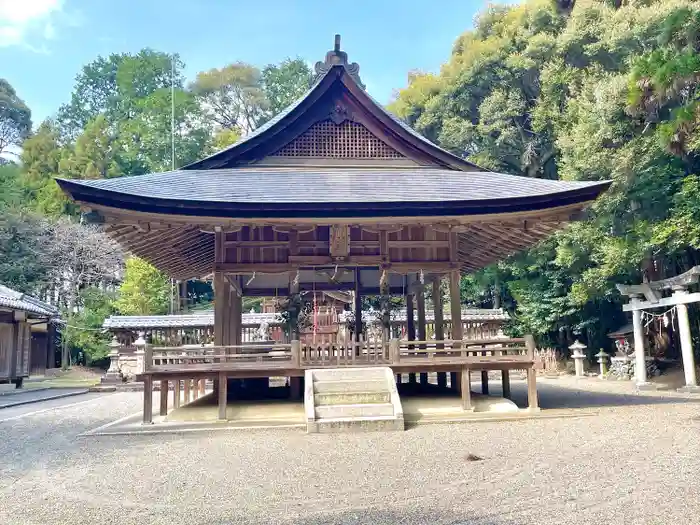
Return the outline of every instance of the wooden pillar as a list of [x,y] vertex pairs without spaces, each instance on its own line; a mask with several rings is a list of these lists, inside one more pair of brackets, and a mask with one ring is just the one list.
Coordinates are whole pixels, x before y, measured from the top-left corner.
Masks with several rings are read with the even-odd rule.
[[[289,295],[292,296],[300,293],[300,273],[298,269],[288,273],[289,291]],[[289,336],[290,341],[299,340],[299,332],[298,317],[290,319]]]
[[[416,338],[416,334],[414,314],[414,297],[412,293],[406,295],[406,316],[407,330],[407,339],[410,341],[414,341]],[[416,383],[416,377],[415,373],[409,373],[408,378],[409,378],[408,382],[414,384]],[[409,348],[413,348],[411,345]]]
[[509,370],[502,370],[501,374],[502,380],[502,387],[503,397],[510,400],[511,394],[510,387]]
[[302,387],[301,389],[302,381],[302,377],[290,377],[290,399],[294,400],[298,400],[302,398]]
[[527,369],[527,378],[528,400],[528,409],[531,411],[539,411],[538,397],[536,383],[536,370],[532,367]]
[[149,373],[143,377],[144,392],[143,403],[143,424],[152,424],[152,414],[153,388],[152,377]]
[[[450,272],[449,278],[451,322],[451,339],[455,341],[461,341],[463,338],[463,328],[461,316],[460,280],[460,274],[459,270],[454,270]],[[460,385],[456,380],[457,374],[453,374],[452,379],[453,388],[459,389]],[[455,346],[460,347],[460,345]]]
[[230,311],[230,318],[228,340],[228,345],[242,345],[242,297],[231,287],[229,303]]
[[[432,283],[432,290],[434,318],[435,341],[445,340],[444,334],[443,301],[440,276],[436,276]],[[445,388],[447,384],[447,372],[437,372],[437,383],[439,388]],[[438,345],[438,348],[444,348],[444,345]]]
[[391,337],[390,330],[390,325],[391,321],[390,316],[391,300],[390,291],[389,274],[387,270],[382,270],[380,278],[380,294],[382,325],[382,344],[387,345]]
[[450,300],[451,322],[451,340],[460,341],[463,339],[463,329],[461,315],[460,282],[460,274],[459,270],[454,270],[450,272]]
[[[418,340],[423,341],[427,341],[426,319],[425,296],[425,285],[419,282],[417,293],[415,294],[416,298],[416,304],[418,319]],[[420,375],[420,385],[428,385],[428,374],[423,371]],[[420,348],[426,348],[426,345],[420,345]]]
[[226,420],[227,418],[226,414],[227,402],[227,377],[225,372],[219,372],[218,380],[219,384],[218,395],[218,420]]
[[184,404],[186,404],[190,403],[191,399],[190,400],[191,388],[191,380],[189,379],[185,379],[184,382]]
[[167,416],[168,404],[168,399],[169,391],[168,380],[160,380],[160,410],[159,412],[161,416]]
[[188,310],[188,297],[187,293],[188,281],[184,280],[179,282],[179,311],[185,314]]
[[489,394],[488,375],[488,371],[486,370],[482,370],[481,373],[481,385],[482,393],[483,395],[487,395]]
[[200,397],[204,395],[205,395],[206,389],[206,379],[200,379],[198,382],[199,393]]
[[223,346],[225,343],[225,336],[224,327],[226,323],[225,319],[228,308],[228,288],[223,272],[214,272],[214,344],[217,346]]
[[463,410],[470,411],[472,410],[471,400],[470,383],[470,369],[464,367],[461,371],[461,386],[460,386],[462,402],[462,406]]
[[173,381],[173,408],[176,409],[180,407],[181,399],[181,381],[179,378]]
[[[225,329],[228,306],[228,287],[223,272],[214,272],[214,342],[215,346],[221,346],[225,345],[226,339]],[[219,258],[219,251],[224,249],[223,242],[220,238],[222,233],[217,231],[216,238],[217,262],[223,262]],[[218,392],[220,387],[218,379],[214,379],[214,393]],[[179,398],[179,380],[177,389]]]
[[[356,342],[359,342],[362,334],[362,311],[361,288],[361,275],[360,268],[355,268],[354,275],[354,289],[355,293],[354,312],[355,323],[354,330],[354,337]],[[360,350],[356,349],[356,353]]]

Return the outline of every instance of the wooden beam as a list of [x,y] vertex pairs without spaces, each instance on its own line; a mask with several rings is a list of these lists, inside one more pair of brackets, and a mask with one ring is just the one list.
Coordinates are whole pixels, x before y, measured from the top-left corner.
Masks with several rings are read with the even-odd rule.
[[450,262],[457,262],[459,259],[459,250],[458,252],[459,241],[458,232],[451,230],[448,233],[449,258]]
[[450,244],[448,241],[432,240],[431,239],[423,241],[389,241],[388,244],[390,248],[448,248]]

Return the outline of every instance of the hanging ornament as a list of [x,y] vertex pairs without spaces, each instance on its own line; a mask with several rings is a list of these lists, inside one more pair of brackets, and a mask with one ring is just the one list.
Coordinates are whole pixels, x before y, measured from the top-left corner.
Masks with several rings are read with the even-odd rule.
[[663,317],[663,324],[666,329],[669,325],[669,316],[667,312]]

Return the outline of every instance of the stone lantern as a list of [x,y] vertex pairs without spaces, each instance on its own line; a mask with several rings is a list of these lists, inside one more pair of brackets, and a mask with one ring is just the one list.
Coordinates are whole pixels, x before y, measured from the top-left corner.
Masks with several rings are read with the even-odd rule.
[[597,356],[600,369],[600,373],[599,378],[604,379],[607,372],[607,360],[610,356],[606,353],[601,348],[599,352],[595,357]]
[[110,366],[105,375],[101,380],[102,383],[121,383],[123,380],[121,372],[119,369],[118,359],[119,361],[119,349],[121,345],[118,340],[116,334],[108,346],[110,350],[108,356],[110,359]]
[[577,340],[568,348],[572,351],[572,357],[575,363],[575,373],[577,378],[584,377],[584,365],[583,361],[587,356],[582,352],[588,347]]
[[141,374],[145,371],[146,367],[146,359],[145,352],[147,344],[144,332],[139,332],[138,337],[134,342],[134,346],[136,347],[135,356],[136,354],[137,369],[137,373]]

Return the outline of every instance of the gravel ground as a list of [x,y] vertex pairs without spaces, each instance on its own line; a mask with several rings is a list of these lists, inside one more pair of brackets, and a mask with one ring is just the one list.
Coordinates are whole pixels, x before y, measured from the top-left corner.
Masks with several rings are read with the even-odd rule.
[[[700,524],[700,404],[677,397],[609,395],[607,407],[600,392],[596,395],[598,416],[573,419],[537,419],[514,422],[422,426],[400,433],[308,435],[295,431],[265,430],[153,436],[77,437],[82,432],[139,410],[140,393],[107,394],[72,406],[0,422],[0,524],[176,524],[289,523],[314,524],[358,523],[503,524]],[[557,385],[543,385],[541,397],[545,406],[572,394]],[[481,461],[467,461],[468,453],[481,457]]]

